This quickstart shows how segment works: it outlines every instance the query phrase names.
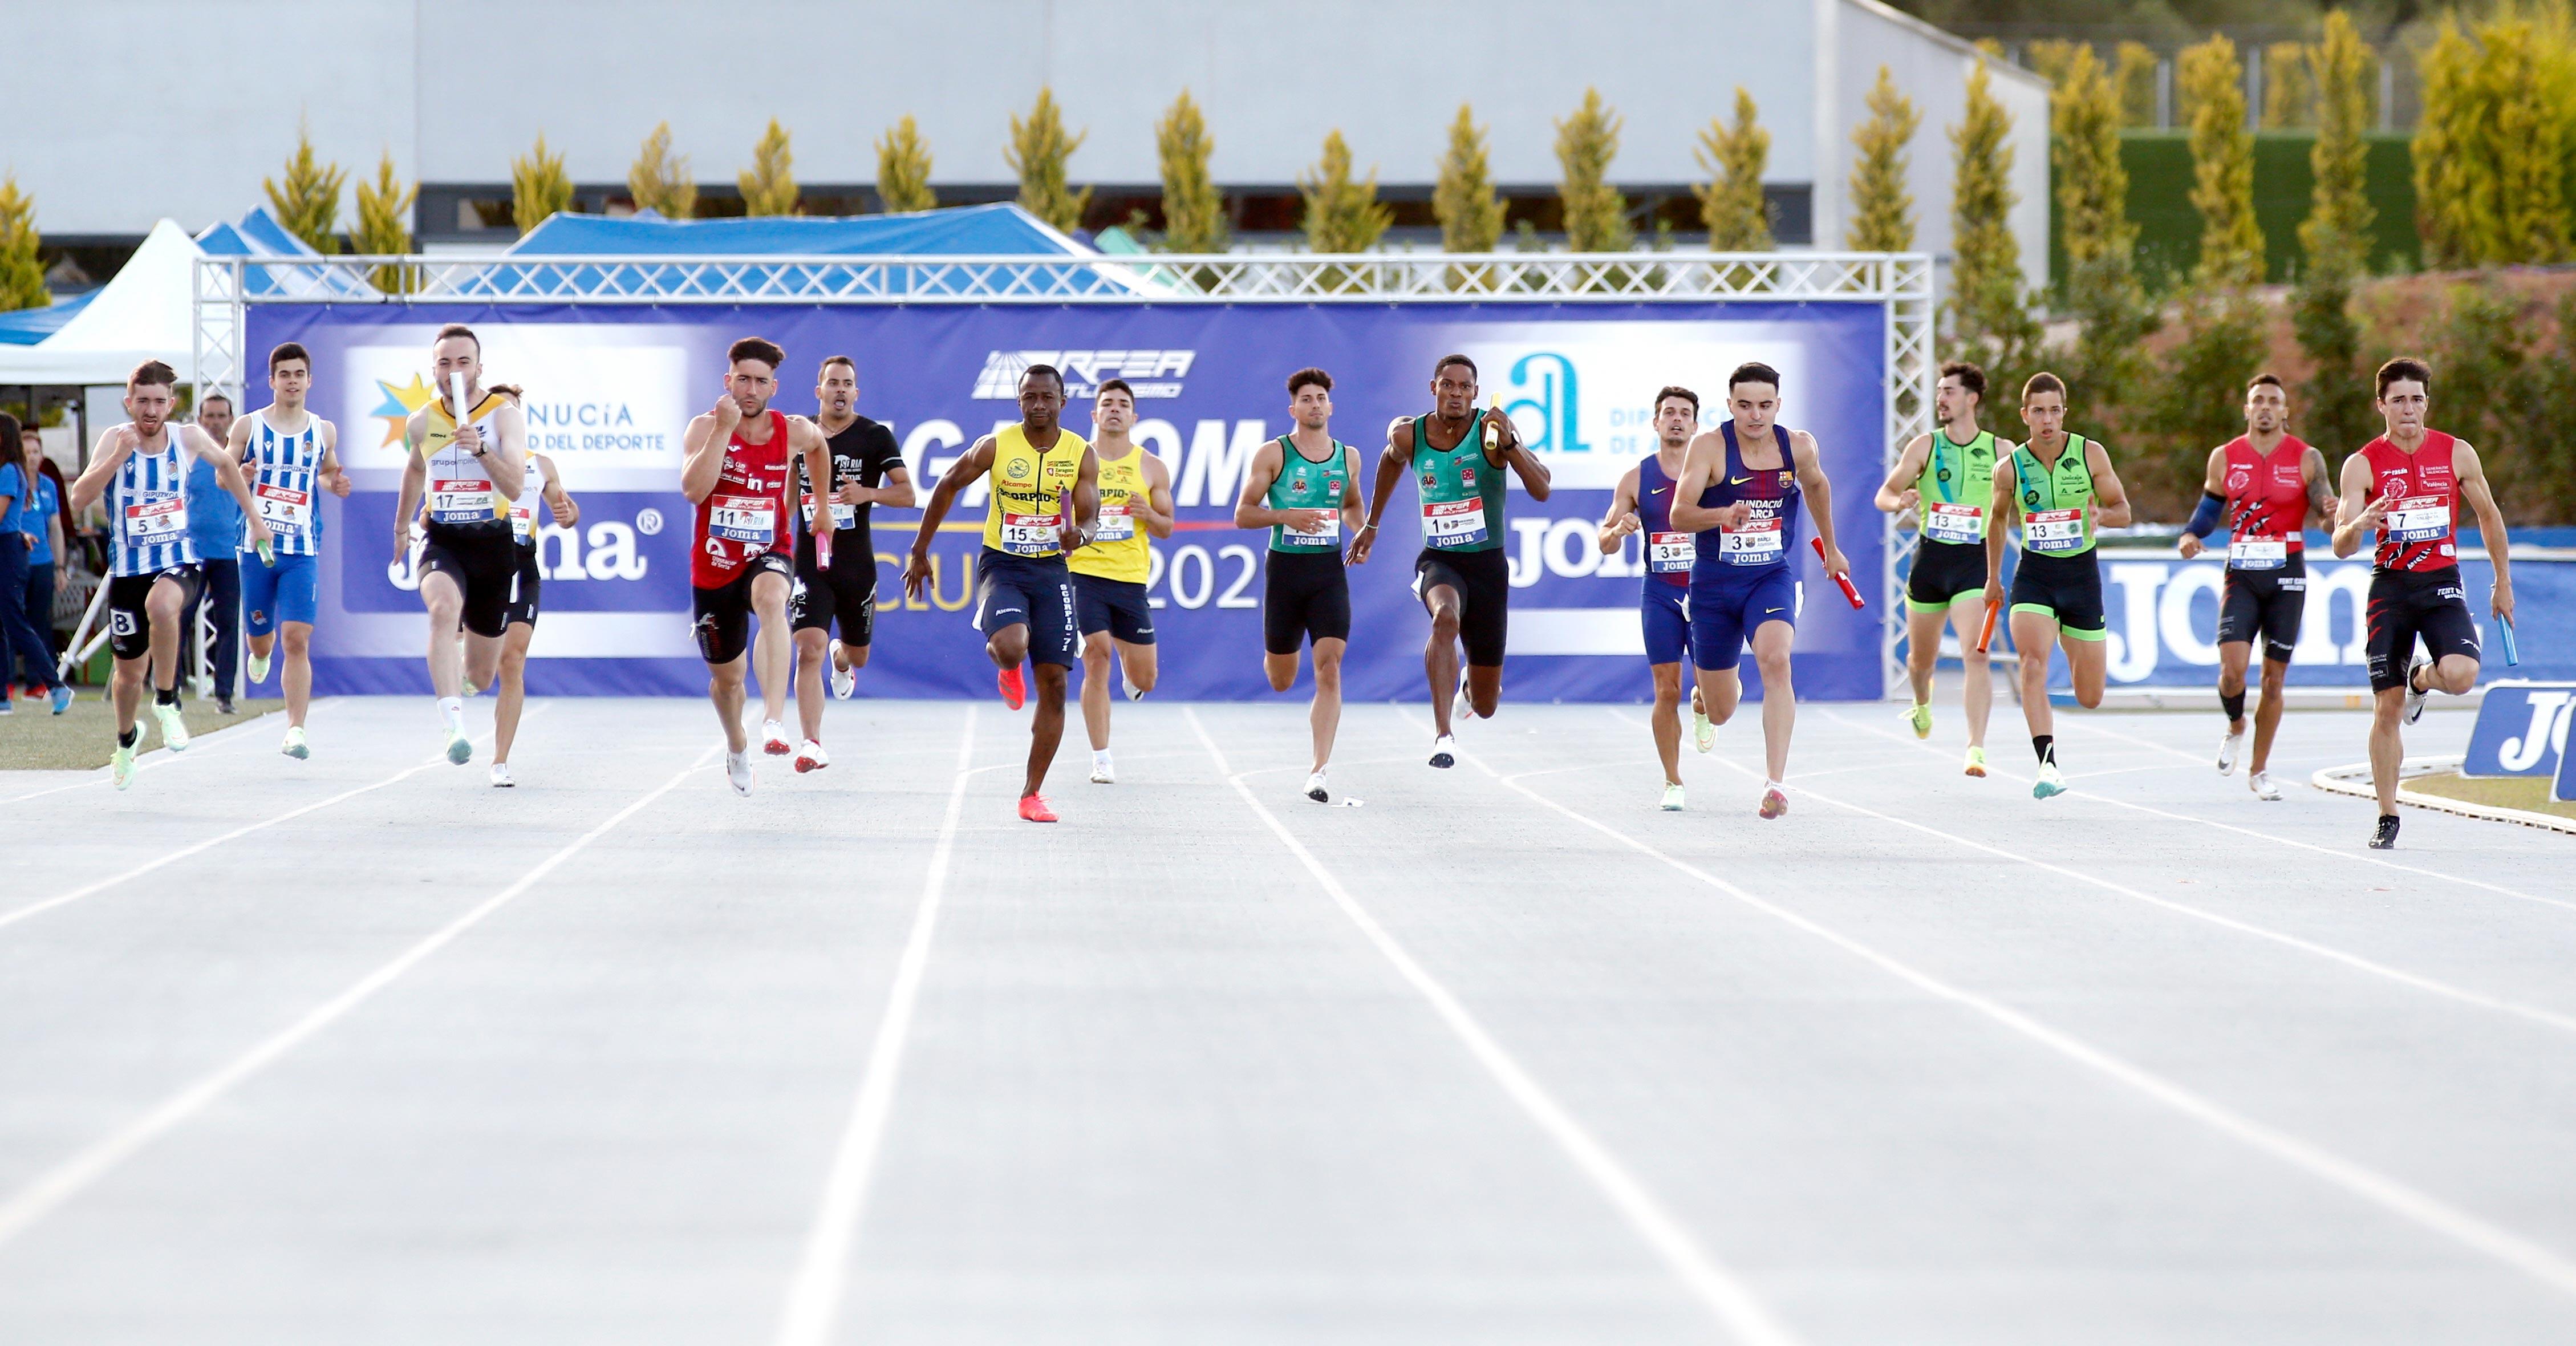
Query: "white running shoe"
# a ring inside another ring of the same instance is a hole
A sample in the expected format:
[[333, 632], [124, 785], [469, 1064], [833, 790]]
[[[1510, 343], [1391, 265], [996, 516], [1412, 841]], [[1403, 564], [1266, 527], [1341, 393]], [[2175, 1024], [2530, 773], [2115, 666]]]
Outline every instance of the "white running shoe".
[[2222, 740], [2216, 760], [2217, 771], [2223, 776], [2234, 773], [2244, 736], [2240, 733], [2228, 733]]
[[1476, 717], [1473, 703], [1469, 694], [1467, 681], [1462, 674], [1453, 702], [1453, 719], [1471, 719]]
[[1147, 693], [1126, 676], [1124, 668], [1122, 663], [1121, 672], [1121, 683], [1124, 694], [1130, 702], [1139, 700]]
[[749, 753], [726, 752], [724, 759], [725, 768], [732, 790], [739, 796], [747, 797], [753, 793], [756, 777]]
[[2033, 786], [2033, 798], [2042, 800], [2065, 792], [2069, 787], [2057, 764], [2052, 760], [2040, 764]]
[[794, 769], [801, 774], [827, 768], [830, 764], [828, 756], [822, 744], [816, 739], [805, 739], [795, 754]]
[[309, 758], [309, 748], [305, 729], [300, 726], [290, 726], [286, 732], [280, 751], [291, 758], [302, 760]]
[[247, 663], [248, 683], [255, 684], [266, 682], [271, 664], [271, 656], [255, 654], [248, 656]]
[[508, 763], [495, 762], [490, 769], [490, 783], [495, 788], [514, 788], [516, 782]]
[[1089, 779], [1092, 784], [1115, 784], [1114, 764], [1109, 753], [1105, 751], [1094, 752], [1092, 768]]
[[2416, 690], [2416, 673], [2430, 671], [2433, 661], [2428, 657], [2418, 655], [2410, 667], [2406, 682], [2406, 692], [2402, 716], [2404, 723], [2411, 725], [2418, 721], [2423, 711], [2429, 691]]
[[153, 707], [153, 713], [165, 747], [172, 752], [183, 752], [189, 747], [190, 737], [179, 707], [174, 704], [162, 704], [156, 702]]
[[1684, 788], [1680, 783], [1668, 783], [1664, 788], [1660, 806], [1663, 811], [1685, 811]]
[[1330, 802], [1326, 773], [1320, 770], [1310, 774], [1306, 782], [1304, 793], [1306, 797], [1314, 802], [1321, 804]]
[[831, 661], [830, 682], [832, 694], [835, 699], [848, 700], [854, 695], [857, 681], [856, 669], [842, 666], [843, 642], [836, 638], [830, 642], [828, 656]]
[[764, 720], [762, 726], [762, 750], [767, 755], [785, 756], [793, 752], [794, 747], [781, 722], [774, 720]]
[[2258, 800], [2269, 802], [2279, 801], [2282, 797], [2281, 791], [2272, 781], [2267, 771], [2250, 773], [2248, 782], [2250, 788]]
[[1693, 711], [1694, 727], [1694, 744], [1699, 753], [1706, 754], [1712, 752], [1716, 739], [1716, 726], [1707, 716], [1704, 711], [1695, 707]]
[[1454, 749], [1455, 745], [1454, 735], [1442, 734], [1436, 738], [1433, 751], [1429, 758], [1429, 765], [1435, 768], [1447, 769], [1455, 765]]

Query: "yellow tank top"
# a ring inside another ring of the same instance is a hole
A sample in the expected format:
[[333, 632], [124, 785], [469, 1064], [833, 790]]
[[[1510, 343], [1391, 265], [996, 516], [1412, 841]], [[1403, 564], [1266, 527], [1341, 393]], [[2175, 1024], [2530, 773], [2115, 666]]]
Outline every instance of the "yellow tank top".
[[1097, 578], [1142, 584], [1149, 578], [1149, 537], [1129, 509], [1131, 500], [1150, 504], [1150, 481], [1144, 469], [1145, 452], [1140, 446], [1118, 461], [1101, 458], [1098, 465], [1099, 516], [1094, 542], [1075, 551], [1069, 559], [1070, 570]]
[[1022, 427], [1014, 423], [996, 431], [996, 451], [990, 474], [991, 497], [983, 537], [985, 547], [1008, 555], [1037, 558], [1061, 555], [1054, 531], [1066, 512], [1065, 492], [1075, 484], [1087, 441], [1071, 430], [1060, 428], [1055, 445], [1042, 453], [1030, 444]]
[[[481, 459], [453, 447], [457, 423], [442, 402], [434, 400], [426, 408], [423, 441], [419, 451], [427, 470], [426, 491], [430, 522], [438, 525], [464, 527], [507, 518], [511, 503], [494, 485]], [[478, 429], [489, 452], [497, 452], [498, 436], [494, 418], [506, 400], [498, 393], [487, 393], [467, 417]]]

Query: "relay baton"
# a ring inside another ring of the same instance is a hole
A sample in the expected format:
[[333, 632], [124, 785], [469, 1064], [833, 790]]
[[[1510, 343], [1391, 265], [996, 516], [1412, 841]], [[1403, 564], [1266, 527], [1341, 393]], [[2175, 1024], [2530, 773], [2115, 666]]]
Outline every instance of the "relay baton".
[[1996, 631], [2002, 605], [2000, 600], [1989, 600], [1985, 606], [1985, 612], [1977, 647], [1979, 654], [1988, 653]]
[[[1848, 573], [1837, 573], [1832, 575], [1853, 608], [1858, 609], [1864, 607], [1864, 600], [1848, 577]], [[1819, 537], [1811, 537], [1811, 543], [1819, 557], [1820, 561], [1828, 564], [1824, 545]]]
[[2508, 666], [2518, 665], [2519, 659], [2513, 624], [2509, 618], [2499, 615], [2496, 620], [2505, 655], [2505, 659]]

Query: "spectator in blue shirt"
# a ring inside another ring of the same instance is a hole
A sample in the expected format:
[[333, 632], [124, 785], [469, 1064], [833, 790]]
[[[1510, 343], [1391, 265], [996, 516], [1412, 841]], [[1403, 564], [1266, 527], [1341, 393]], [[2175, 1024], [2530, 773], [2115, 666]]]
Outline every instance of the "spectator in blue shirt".
[[[241, 583], [238, 554], [243, 532], [243, 514], [237, 502], [219, 485], [214, 464], [202, 458], [192, 460], [186, 496], [190, 534], [204, 571], [199, 602], [205, 604], [216, 634], [209, 662], [217, 709], [225, 715], [233, 714], [234, 681], [238, 658]], [[229, 399], [218, 393], [209, 395], [198, 405], [197, 422], [219, 445], [225, 444], [236, 413]], [[196, 603], [192, 602], [181, 619], [181, 656], [183, 668], [191, 664], [197, 651]]]
[[25, 456], [25, 438], [15, 417], [0, 412], [0, 482], [0, 713], [12, 712], [10, 679], [6, 676], [13, 665], [28, 665], [51, 695], [57, 715], [70, 703], [67, 691], [54, 683], [52, 644], [38, 624], [51, 622], [50, 584], [42, 618], [32, 617], [27, 608], [32, 531], [45, 527], [47, 519], [33, 485], [44, 480]]

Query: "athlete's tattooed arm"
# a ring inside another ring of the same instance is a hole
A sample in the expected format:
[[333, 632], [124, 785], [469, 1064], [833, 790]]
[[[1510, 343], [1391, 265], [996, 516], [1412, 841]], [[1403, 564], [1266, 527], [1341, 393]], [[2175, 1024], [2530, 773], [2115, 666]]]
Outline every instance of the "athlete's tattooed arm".
[[959, 493], [990, 471], [996, 449], [996, 439], [989, 434], [977, 440], [968, 453], [956, 460], [942, 475], [923, 507], [923, 515], [904, 567], [903, 578], [906, 594], [918, 601], [931, 577], [930, 543]]
[[1828, 576], [1847, 574], [1851, 568], [1848, 559], [1838, 548], [1831, 505], [1831, 484], [1821, 465], [1821, 451], [1813, 436], [1804, 431], [1792, 431], [1791, 436], [1792, 460], [1808, 510], [1817, 530], [1816, 536], [1823, 543], [1825, 568]]
[[1642, 525], [1637, 512], [1641, 469], [1633, 466], [1623, 476], [1614, 491], [1614, 497], [1605, 515], [1597, 536], [1598, 550], [1604, 554], [1614, 554], [1622, 548], [1625, 538], [1641, 530]]
[[2341, 497], [2331, 542], [2333, 553], [2339, 559], [2349, 557], [2361, 547], [2364, 537], [2377, 530], [2386, 506], [2385, 498], [2372, 498], [2373, 477], [2367, 458], [2358, 452], [2347, 457], [2341, 473]]
[[1379, 526], [1397, 483], [1407, 472], [1410, 464], [1413, 418], [1400, 416], [1388, 425], [1388, 441], [1380, 456], [1364, 522], [1349, 548], [1347, 560], [1350, 565], [1364, 564], [1370, 555]]
[[2453, 464], [2459, 492], [2478, 518], [2482, 541], [2493, 566], [2492, 611], [2506, 622], [2512, 622], [2514, 607], [2510, 576], [2506, 525], [2476, 451], [2465, 441], [2456, 442], [2453, 452]]
[[2335, 515], [2336, 497], [2332, 483], [2332, 478], [2323, 453], [2311, 445], [2303, 456], [2302, 465], [2303, 482], [2307, 490], [2311, 515], [2320, 520], [2331, 520]]

